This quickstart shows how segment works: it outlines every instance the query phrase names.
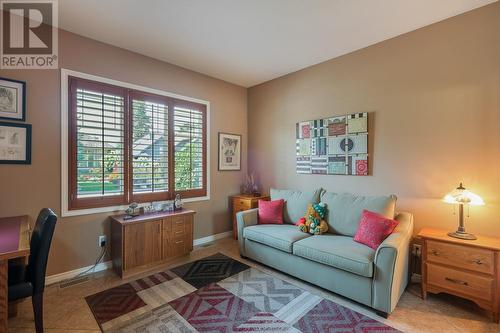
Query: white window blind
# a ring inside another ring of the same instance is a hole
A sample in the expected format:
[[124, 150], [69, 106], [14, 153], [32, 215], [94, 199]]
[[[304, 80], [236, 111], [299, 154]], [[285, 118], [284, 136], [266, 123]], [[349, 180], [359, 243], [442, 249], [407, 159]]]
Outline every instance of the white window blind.
[[175, 156], [174, 160], [175, 166], [175, 191], [202, 189], [204, 184], [203, 163], [203, 157], [204, 113], [199, 110], [175, 106], [174, 109], [174, 145]]
[[174, 199], [177, 193], [184, 198], [206, 197], [207, 193], [207, 134], [206, 105], [171, 97], [75, 77], [69, 77], [68, 94], [69, 98], [68, 163], [68, 210], [109, 207], [137, 202], [141, 203]]
[[119, 195], [124, 193], [124, 101], [123, 97], [79, 88], [76, 92], [76, 128], [77, 136], [76, 140], [77, 158], [76, 172], [77, 176], [77, 198]]
[[168, 107], [164, 104], [148, 102], [139, 100], [132, 99], [132, 151], [133, 193], [142, 193], [165, 192], [169, 190], [168, 185]]

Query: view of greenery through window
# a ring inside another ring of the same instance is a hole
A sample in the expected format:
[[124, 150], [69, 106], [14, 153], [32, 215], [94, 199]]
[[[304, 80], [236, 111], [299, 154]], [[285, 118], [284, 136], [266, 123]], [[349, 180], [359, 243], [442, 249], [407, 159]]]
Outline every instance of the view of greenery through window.
[[[118, 194], [123, 194], [124, 190], [123, 157], [124, 141], [124, 105], [122, 97], [96, 93], [79, 89], [77, 95], [77, 197], [89, 197]], [[166, 105], [136, 100], [132, 100], [131, 107], [132, 138], [131, 148], [132, 154], [131, 166], [133, 193], [163, 192], [168, 190], [168, 109]], [[203, 115], [200, 111], [174, 107], [174, 156], [175, 190], [199, 189], [203, 187]]]
[[168, 107], [163, 104], [154, 103], [137, 100], [132, 100], [132, 157], [133, 193], [162, 192], [168, 191]]
[[175, 190], [199, 189], [203, 188], [203, 116], [200, 111], [177, 107], [174, 107], [174, 122], [175, 178]]
[[123, 193], [123, 178], [124, 122], [124, 102], [122, 96], [116, 96], [78, 89], [77, 96], [77, 196], [111, 195]]

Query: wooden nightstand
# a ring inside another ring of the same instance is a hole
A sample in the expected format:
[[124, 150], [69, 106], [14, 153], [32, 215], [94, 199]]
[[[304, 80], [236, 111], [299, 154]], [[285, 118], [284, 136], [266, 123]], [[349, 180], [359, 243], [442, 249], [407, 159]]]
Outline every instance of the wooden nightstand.
[[418, 235], [423, 240], [422, 259], [422, 295], [425, 300], [427, 293], [437, 293], [444, 292], [465, 298], [473, 301], [481, 307], [492, 312], [494, 321], [499, 322], [500, 300], [500, 238], [495, 238], [479, 236], [477, 240], [464, 240], [448, 237], [447, 231], [428, 228], [423, 228]]
[[237, 230], [236, 213], [254, 208], [258, 208], [258, 201], [261, 200], [266, 200], [266, 201], [270, 200], [270, 197], [266, 195], [256, 197], [251, 195], [239, 194], [241, 195], [237, 195], [231, 196], [232, 219], [233, 225], [233, 238], [237, 240]]

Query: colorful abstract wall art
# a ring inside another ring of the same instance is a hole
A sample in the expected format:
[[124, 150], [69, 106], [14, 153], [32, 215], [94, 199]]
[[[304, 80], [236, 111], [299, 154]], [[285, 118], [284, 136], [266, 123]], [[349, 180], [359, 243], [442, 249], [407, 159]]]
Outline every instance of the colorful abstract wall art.
[[368, 113], [358, 113], [353, 114], [296, 123], [296, 163], [297, 173], [302, 174], [349, 175], [359, 175], [364, 176], [368, 175]]

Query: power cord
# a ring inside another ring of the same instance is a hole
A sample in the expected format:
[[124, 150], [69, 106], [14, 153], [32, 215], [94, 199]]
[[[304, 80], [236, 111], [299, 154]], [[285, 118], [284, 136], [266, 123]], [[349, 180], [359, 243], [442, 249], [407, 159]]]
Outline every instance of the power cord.
[[85, 271], [81, 272], [74, 277], [73, 279], [79, 278], [80, 277], [94, 270], [97, 266], [103, 259], [105, 255], [107, 252], [107, 248], [105, 245], [102, 249], [101, 253], [94, 263], [94, 265]]
[[77, 275], [69, 279], [60, 282], [60, 286], [62, 284], [71, 284], [71, 282], [78, 279], [92, 271], [96, 268], [99, 263], [101, 263], [107, 252], [107, 247], [103, 245], [101, 252], [95, 262], [93, 266], [86, 270], [77, 274]]

